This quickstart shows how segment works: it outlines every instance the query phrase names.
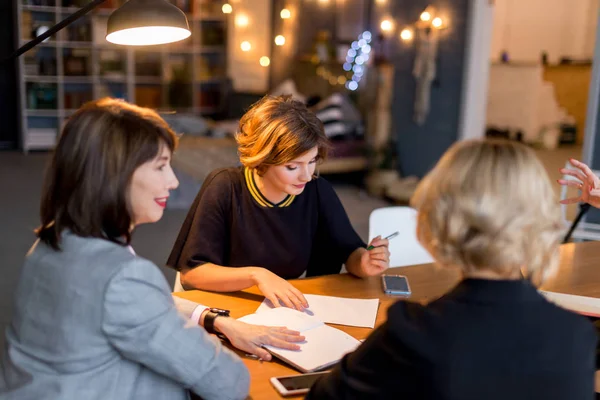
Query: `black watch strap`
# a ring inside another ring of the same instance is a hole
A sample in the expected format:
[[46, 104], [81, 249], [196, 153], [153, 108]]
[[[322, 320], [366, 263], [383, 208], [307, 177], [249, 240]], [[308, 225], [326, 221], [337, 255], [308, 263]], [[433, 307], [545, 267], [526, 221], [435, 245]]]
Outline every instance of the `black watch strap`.
[[220, 335], [220, 333], [216, 331], [214, 326], [214, 322], [217, 317], [229, 317], [229, 310], [225, 310], [221, 309], [211, 308], [206, 314], [204, 320], [204, 327], [207, 332], [213, 334]]

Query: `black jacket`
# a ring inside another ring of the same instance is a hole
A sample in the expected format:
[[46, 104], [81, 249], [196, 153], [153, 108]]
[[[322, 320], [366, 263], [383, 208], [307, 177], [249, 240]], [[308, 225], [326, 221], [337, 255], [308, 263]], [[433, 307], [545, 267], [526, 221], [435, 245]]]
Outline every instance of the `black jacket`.
[[486, 400], [551, 399], [580, 400], [594, 398], [595, 351], [597, 337], [593, 325], [585, 318], [560, 308], [547, 301], [527, 281], [498, 281], [467, 279], [441, 298], [425, 306], [400, 300], [389, 309], [387, 322], [375, 330], [355, 352], [346, 356], [331, 374], [319, 380], [313, 387], [307, 398], [311, 400], [330, 399], [405, 399]]

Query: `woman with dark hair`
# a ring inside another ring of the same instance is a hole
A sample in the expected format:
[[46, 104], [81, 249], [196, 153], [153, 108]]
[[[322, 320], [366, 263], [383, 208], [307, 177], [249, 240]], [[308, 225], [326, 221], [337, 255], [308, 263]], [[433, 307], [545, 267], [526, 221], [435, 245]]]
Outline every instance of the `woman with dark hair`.
[[211, 313], [192, 302], [172, 297], [166, 279], [154, 264], [136, 255], [130, 245], [132, 231], [136, 225], [157, 222], [162, 216], [170, 191], [179, 185], [170, 165], [171, 155], [177, 144], [176, 135], [155, 112], [114, 99], [104, 99], [86, 104], [71, 117], [65, 126], [48, 170], [41, 205], [41, 225], [37, 232], [38, 240], [27, 255], [16, 291], [15, 311], [6, 332], [6, 351], [1, 361], [0, 396], [4, 399], [168, 399], [186, 399], [190, 390], [206, 399], [243, 399], [248, 394], [249, 374], [241, 360], [198, 326], [210, 322], [212, 328], [226, 336], [236, 347], [269, 360], [261, 345], [268, 344], [294, 349], [299, 347], [290, 341], [304, 340], [298, 333], [284, 328], [254, 327], [230, 318], [211, 318]]
[[311, 276], [339, 273], [343, 263], [354, 276], [364, 277], [379, 274], [389, 267], [388, 241], [377, 237], [371, 242], [369, 251], [354, 230], [340, 201], [330, 184], [316, 175], [316, 165], [326, 157], [329, 143], [324, 133], [322, 122], [301, 103], [288, 96], [273, 97], [267, 96], [258, 102], [241, 118], [239, 131], [236, 137], [242, 167], [215, 170], [207, 177], [194, 202], [182, 227], [167, 264], [181, 272], [182, 287], [225, 292], [242, 290], [255, 285], [274, 306], [283, 305], [301, 310], [308, 306], [306, 299], [287, 279], [297, 278], [304, 274]]

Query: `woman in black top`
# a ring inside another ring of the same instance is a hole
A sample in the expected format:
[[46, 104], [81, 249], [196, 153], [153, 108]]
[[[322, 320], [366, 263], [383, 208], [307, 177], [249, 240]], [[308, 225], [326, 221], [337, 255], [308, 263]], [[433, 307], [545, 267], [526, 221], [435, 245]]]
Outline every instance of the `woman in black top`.
[[323, 125], [304, 105], [285, 96], [264, 98], [253, 106], [240, 120], [240, 132], [236, 135], [242, 167], [215, 170], [207, 177], [184, 222], [167, 264], [181, 271], [181, 281], [184, 287], [226, 292], [241, 290], [255, 285], [276, 306], [283, 305], [298, 309], [309, 307], [304, 296], [285, 279], [298, 278], [306, 272], [307, 276], [339, 273], [343, 263], [351, 274], [361, 277], [379, 274], [389, 267], [388, 241], [377, 237], [371, 243], [373, 249], [369, 250], [353, 229], [342, 205], [330, 184], [325, 179], [315, 177], [316, 164], [325, 158], [329, 144], [323, 132]]

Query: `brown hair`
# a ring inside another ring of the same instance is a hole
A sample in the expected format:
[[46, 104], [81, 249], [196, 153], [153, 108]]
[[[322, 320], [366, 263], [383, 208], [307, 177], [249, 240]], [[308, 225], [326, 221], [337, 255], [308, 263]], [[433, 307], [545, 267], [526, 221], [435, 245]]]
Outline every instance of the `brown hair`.
[[236, 139], [241, 163], [247, 167], [256, 169], [260, 176], [271, 166], [281, 165], [291, 161], [314, 148], [318, 148], [317, 160], [325, 160], [330, 144], [325, 134], [322, 122], [300, 102], [292, 99], [291, 96], [265, 96], [251, 107], [241, 119]]
[[548, 274], [553, 272], [557, 264], [560, 241], [564, 230], [560, 209], [547, 173], [532, 150], [521, 144], [508, 141], [487, 139], [458, 142], [449, 149], [435, 167], [420, 183], [411, 201], [411, 205], [418, 209], [417, 234], [420, 243], [429, 251], [439, 264], [457, 266], [467, 273], [478, 270], [490, 270], [503, 275], [513, 274], [521, 268], [525, 268], [525, 275], [536, 284], [542, 283]]
[[177, 137], [167, 124], [156, 112], [115, 99], [105, 98], [87, 103], [74, 113], [64, 127], [47, 172], [41, 202], [41, 226], [36, 232], [41, 241], [59, 251], [60, 233], [67, 229], [80, 236], [103, 238], [119, 244], [129, 244], [131, 239], [130, 233], [132, 218], [127, 196], [133, 173], [141, 165], [155, 158], [165, 144], [172, 153], [177, 145]]

